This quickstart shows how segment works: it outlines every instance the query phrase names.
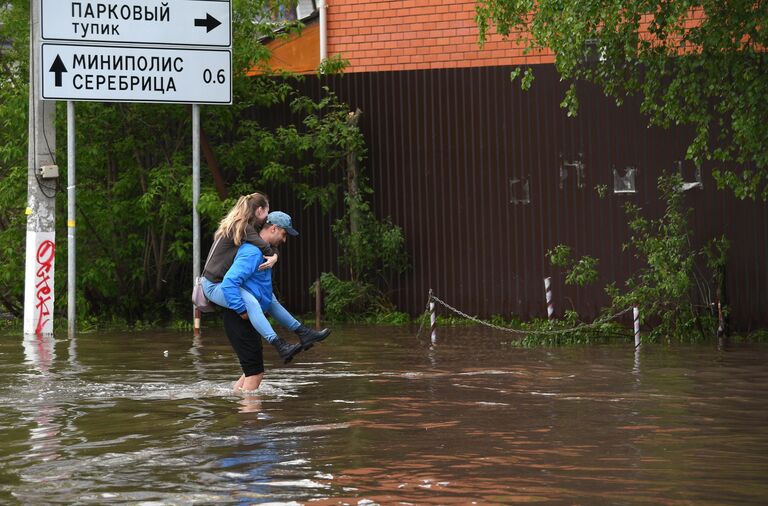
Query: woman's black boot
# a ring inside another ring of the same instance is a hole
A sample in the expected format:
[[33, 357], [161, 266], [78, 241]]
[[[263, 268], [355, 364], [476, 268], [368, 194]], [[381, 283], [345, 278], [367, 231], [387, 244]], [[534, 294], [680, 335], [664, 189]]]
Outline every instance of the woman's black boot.
[[315, 343], [323, 340], [330, 335], [331, 331], [328, 327], [318, 331], [302, 324], [293, 331], [297, 334], [301, 342], [302, 350], [303, 352], [311, 348]]
[[284, 364], [288, 364], [293, 358], [297, 354], [304, 349], [302, 344], [292, 344], [285, 341], [281, 337], [276, 337], [271, 343], [276, 349], [283, 360]]

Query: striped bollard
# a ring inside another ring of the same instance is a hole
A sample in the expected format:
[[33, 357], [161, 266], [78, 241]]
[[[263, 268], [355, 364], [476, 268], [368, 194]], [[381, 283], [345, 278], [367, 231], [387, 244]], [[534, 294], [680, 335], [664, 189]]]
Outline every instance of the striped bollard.
[[552, 302], [551, 281], [551, 276], [544, 279], [546, 301], [547, 307], [547, 313], [548, 319], [552, 319], [554, 316], [554, 307]]
[[436, 320], [435, 303], [432, 295], [432, 291], [430, 288], [429, 299], [430, 320], [431, 328], [431, 340], [433, 344], [436, 343], [437, 336], [436, 331]]
[[639, 308], [635, 306], [633, 309], [634, 331], [635, 348], [639, 348], [641, 343], [640, 336], [640, 327], [639, 312]]

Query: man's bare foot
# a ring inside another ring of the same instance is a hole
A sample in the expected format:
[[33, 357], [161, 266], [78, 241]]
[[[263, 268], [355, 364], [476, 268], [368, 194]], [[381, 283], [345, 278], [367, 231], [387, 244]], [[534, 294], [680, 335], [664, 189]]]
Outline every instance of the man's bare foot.
[[239, 387], [244, 391], [256, 391], [259, 387], [262, 381], [263, 377], [263, 373], [260, 374], [244, 377], [243, 383]]
[[245, 380], [245, 375], [243, 374], [233, 385], [233, 390], [236, 391], [241, 391], [243, 387], [243, 384]]

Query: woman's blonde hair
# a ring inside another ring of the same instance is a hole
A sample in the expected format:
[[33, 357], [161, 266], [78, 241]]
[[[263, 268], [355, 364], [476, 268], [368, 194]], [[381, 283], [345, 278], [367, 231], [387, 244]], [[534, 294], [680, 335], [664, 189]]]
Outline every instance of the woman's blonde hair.
[[240, 197], [235, 205], [229, 212], [226, 217], [222, 219], [215, 234], [216, 239], [223, 236], [233, 240], [234, 244], [238, 246], [243, 242], [246, 234], [245, 229], [249, 224], [258, 230], [261, 224], [257, 222], [256, 210], [260, 207], [267, 208], [269, 205], [268, 197], [264, 194], [259, 192], [254, 193]]

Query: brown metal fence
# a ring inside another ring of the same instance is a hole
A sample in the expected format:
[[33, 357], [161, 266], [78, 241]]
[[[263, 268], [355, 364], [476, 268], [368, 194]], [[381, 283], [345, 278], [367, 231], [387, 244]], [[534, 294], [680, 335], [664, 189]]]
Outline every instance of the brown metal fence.
[[[687, 181], [695, 181], [695, 167], [684, 159], [690, 131], [649, 128], [635, 100], [618, 107], [594, 88], [581, 86], [579, 116], [570, 119], [559, 105], [565, 88], [551, 65], [536, 66], [536, 80], [527, 93], [510, 80], [511, 67], [497, 67], [353, 74], [322, 79], [309, 78], [300, 86], [305, 93], [317, 96], [325, 84], [351, 107], [363, 110], [361, 124], [369, 151], [364, 166], [375, 190], [373, 200], [376, 211], [404, 229], [411, 270], [388, 287], [398, 307], [414, 315], [423, 311], [430, 287], [442, 299], [467, 313], [485, 317], [493, 315], [528, 317], [546, 315], [543, 278], [551, 276], [557, 315], [570, 308], [591, 319], [607, 301], [603, 286], [614, 281], [619, 287], [638, 266], [630, 251], [621, 250], [630, 236], [623, 207], [627, 201], [637, 204], [650, 216], [660, 216], [665, 206], [658, 198], [656, 179], [665, 171], [682, 171]], [[764, 202], [740, 201], [729, 192], [716, 190], [709, 165], [701, 169], [703, 188], [687, 190], [685, 200], [693, 209], [691, 224], [696, 245], [724, 233], [732, 244], [726, 274], [734, 326], [744, 329], [768, 324], [768, 207]], [[329, 231], [334, 219], [311, 209], [305, 211], [291, 194], [278, 190], [272, 193], [273, 207], [294, 212], [302, 236], [287, 247], [275, 281], [291, 309], [310, 312], [314, 304], [308, 288], [321, 271], [338, 271], [338, 251]], [[563, 272], [549, 265], [544, 253], [558, 244], [568, 244], [578, 256], [589, 255], [599, 258], [599, 280], [587, 288], [565, 286]], [[620, 177], [635, 171], [634, 193], [615, 193], [614, 169]], [[289, 121], [289, 113], [270, 112], [274, 121]], [[608, 190], [602, 199], [595, 188], [601, 185]]]

